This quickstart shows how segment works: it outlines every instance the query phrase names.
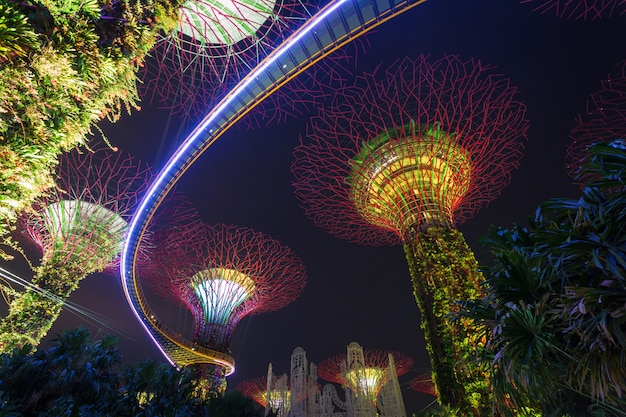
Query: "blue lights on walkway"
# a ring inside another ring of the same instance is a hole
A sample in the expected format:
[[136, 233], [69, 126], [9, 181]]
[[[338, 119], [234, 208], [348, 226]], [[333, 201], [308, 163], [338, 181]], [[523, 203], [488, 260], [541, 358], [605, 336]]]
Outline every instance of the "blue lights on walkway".
[[199, 156], [229, 128], [248, 112], [276, 90], [313, 64], [352, 40], [389, 19], [424, 2], [426, 0], [334, 0], [322, 9], [287, 39], [234, 87], [188, 136], [168, 161], [141, 201], [129, 225], [127, 236], [121, 254], [120, 271], [124, 292], [133, 312], [168, 361], [177, 367], [191, 363], [213, 363], [225, 366], [229, 374], [234, 372], [234, 362], [226, 355], [213, 356], [199, 350], [192, 342], [170, 336], [175, 333], [155, 324], [154, 315], [144, 301], [142, 291], [135, 275], [136, 259], [139, 245], [149, 222], [162, 201], [174, 185]]

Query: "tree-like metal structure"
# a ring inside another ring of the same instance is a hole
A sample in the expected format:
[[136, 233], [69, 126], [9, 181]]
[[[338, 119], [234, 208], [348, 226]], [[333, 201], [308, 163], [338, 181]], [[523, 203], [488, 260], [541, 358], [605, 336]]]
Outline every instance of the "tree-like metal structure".
[[528, 3], [532, 5], [534, 11], [553, 14], [559, 18], [568, 19], [590, 20], [617, 15], [622, 15], [626, 13], [626, 0], [521, 0], [521, 3]]
[[534, 11], [553, 14], [561, 19], [572, 19], [589, 20], [618, 15], [623, 15], [626, 11], [626, 0], [521, 0], [521, 3], [530, 3]]
[[409, 387], [414, 391], [421, 393], [427, 394], [433, 396], [437, 396], [436, 389], [434, 383], [430, 374], [422, 374], [410, 380]]
[[[230, 355], [230, 345], [233, 332], [242, 318], [249, 315], [272, 311], [282, 308], [296, 299], [306, 283], [306, 272], [301, 260], [288, 248], [267, 236], [249, 229], [223, 225], [210, 226], [205, 225], [171, 229], [158, 235], [156, 254], [153, 264], [144, 275], [143, 281], [156, 292], [186, 307], [194, 318], [194, 342], [199, 346]], [[220, 395], [225, 389], [225, 368], [219, 364], [206, 363], [197, 365], [205, 383], [204, 394], [210, 396]]]
[[288, 377], [284, 376], [277, 379], [275, 386], [268, 388], [268, 379], [264, 376], [243, 381], [236, 386], [236, 389], [266, 409], [266, 415], [271, 411], [282, 417], [286, 417], [290, 407], [291, 395], [288, 385], [287, 378]]
[[239, 391], [254, 401], [261, 406], [265, 408], [267, 404], [267, 377], [258, 377], [242, 381], [238, 384], [235, 389]]
[[56, 187], [39, 200], [19, 218], [16, 231], [21, 239], [36, 246], [42, 254], [40, 264], [34, 268], [33, 286], [22, 292], [11, 292], [12, 298], [7, 316], [0, 322], [0, 351], [8, 352], [27, 343], [35, 347], [46, 334], [60, 313], [64, 301], [78, 287], [81, 280], [91, 273], [115, 268], [127, 227], [127, 221], [140, 197], [147, 188], [152, 175], [148, 166], [121, 152], [101, 149], [92, 151], [76, 149], [62, 157], [56, 173]]
[[361, 243], [378, 245], [403, 243], [417, 300], [422, 313], [422, 321], [440, 402], [465, 409], [468, 413], [484, 413], [489, 407], [488, 389], [484, 371], [474, 367], [469, 359], [481, 343], [478, 332], [470, 321], [451, 322], [449, 313], [456, 310], [456, 301], [479, 298], [481, 277], [474, 255], [456, 226], [497, 196], [510, 179], [510, 171], [518, 166], [528, 124], [524, 117], [526, 107], [516, 99], [517, 89], [509, 85], [509, 81], [475, 60], [464, 61], [453, 55], [431, 62], [423, 55], [414, 60], [405, 59], [393, 65], [383, 74], [367, 74], [358, 78], [353, 86], [339, 90], [333, 102], [311, 120], [306, 137], [294, 152], [296, 159], [292, 167], [297, 197], [308, 214], [316, 223], [337, 236]]
[[299, 0], [187, 0], [180, 9], [181, 17], [176, 30], [158, 40], [152, 52], [153, 59], [147, 61], [140, 76], [145, 82], [140, 88], [140, 93], [143, 97], [172, 111], [187, 120], [201, 117], [233, 84], [241, 79], [242, 75], [250, 71], [298, 26], [311, 16], [313, 7]]
[[579, 115], [576, 124], [570, 131], [571, 143], [567, 146], [566, 165], [569, 174], [581, 185], [588, 181], [588, 177], [581, 174], [581, 168], [584, 164], [588, 154], [588, 149], [593, 145], [601, 142], [608, 143], [621, 139], [626, 142], [626, 60], [617, 65], [613, 73], [603, 81], [599, 90], [591, 95], [584, 115]]
[[392, 360], [396, 376], [402, 376], [413, 366], [413, 358], [398, 352], [382, 350], [354, 350], [354, 352], [363, 354], [352, 355], [353, 350], [349, 348], [347, 354], [336, 355], [323, 360], [317, 367], [318, 376], [325, 380], [337, 383], [351, 390], [358, 397], [365, 397], [370, 404], [376, 406], [379, 393], [385, 384], [392, 381], [393, 375], [390, 371], [390, 356]]

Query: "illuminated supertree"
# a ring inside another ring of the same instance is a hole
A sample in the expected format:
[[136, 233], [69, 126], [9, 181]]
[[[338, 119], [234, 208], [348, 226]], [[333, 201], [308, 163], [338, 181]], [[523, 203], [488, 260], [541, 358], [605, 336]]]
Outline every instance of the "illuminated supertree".
[[368, 74], [357, 79], [354, 86], [339, 90], [333, 102], [312, 119], [306, 137], [295, 151], [296, 160], [292, 166], [297, 197], [308, 214], [316, 223], [337, 236], [361, 243], [378, 245], [403, 243], [421, 316], [435, 382], [441, 403], [459, 407], [469, 414], [482, 414], [491, 408], [484, 369], [471, 361], [484, 334], [469, 320], [450, 321], [450, 313], [456, 311], [457, 301], [479, 298], [481, 277], [475, 257], [461, 234], [455, 227], [497, 196], [510, 179], [510, 171], [518, 166], [527, 128], [524, 105], [516, 99], [517, 89], [478, 61], [462, 61], [456, 56], [447, 56], [432, 63], [421, 55], [415, 60], [405, 59], [395, 64], [383, 74]]
[[[229, 355], [232, 335], [237, 325], [244, 316], [278, 310], [295, 300], [305, 285], [306, 277], [305, 269], [300, 260], [292, 251], [275, 240], [249, 229], [223, 225], [209, 226], [174, 228], [155, 237], [157, 241], [156, 255], [152, 265], [144, 274], [143, 281], [158, 293], [186, 307], [194, 317], [194, 330], [193, 341], [200, 346]], [[219, 395], [226, 389], [225, 368], [218, 364], [198, 364], [198, 368], [204, 385], [203, 394], [209, 396]]]
[[153, 59], [146, 61], [141, 77], [145, 83], [139, 87], [141, 95], [149, 100], [171, 110], [185, 119], [195, 118], [205, 113], [232, 85], [253, 68], [278, 44], [311, 15], [310, 7], [299, 0], [187, 0], [180, 9], [181, 17], [177, 29], [159, 40], [151, 52]]
[[362, 399], [373, 406], [370, 410], [375, 410], [379, 394], [384, 386], [398, 376], [404, 375], [413, 365], [413, 360], [408, 356], [398, 352], [379, 350], [363, 350], [357, 343], [351, 343], [348, 347], [348, 353], [334, 356], [323, 360], [317, 367], [318, 376], [325, 380], [337, 383], [347, 388], [354, 393], [358, 404]]
[[626, 0], [521, 0], [521, 3], [529, 3], [533, 6], [533, 10], [542, 13], [546, 13], [555, 14], [558, 18], [587, 20], [588, 19], [595, 19], [605, 17], [610, 17], [617, 14], [621, 15], [626, 13]]
[[433, 396], [437, 396], [436, 389], [434, 383], [430, 374], [422, 374], [417, 377], [413, 378], [409, 383], [409, 387], [414, 391], [421, 393], [427, 394]]
[[122, 152], [114, 152], [110, 150], [84, 151], [75, 150], [62, 157], [56, 173], [56, 187], [38, 201], [20, 217], [16, 230], [20, 237], [37, 247], [42, 253], [40, 264], [34, 268], [32, 286], [22, 292], [13, 292], [8, 314], [0, 323], [0, 351], [7, 352], [26, 343], [36, 346], [46, 334], [60, 313], [64, 301], [78, 287], [81, 280], [91, 273], [115, 268], [118, 254], [121, 248], [127, 226], [126, 222], [139, 198], [147, 188], [151, 175], [150, 169]]
[[267, 404], [267, 377], [258, 377], [243, 381], [237, 385], [235, 389], [239, 391], [254, 401], [261, 406], [265, 408]]
[[580, 175], [580, 169], [584, 162], [587, 155], [587, 151], [590, 146], [600, 142], [608, 143], [617, 140], [626, 141], [626, 61], [622, 61], [617, 67], [613, 74], [603, 81], [601, 89], [593, 94], [588, 102], [585, 114], [578, 117], [576, 125], [570, 132], [570, 137], [572, 141], [567, 148], [566, 164], [568, 172], [578, 183], [584, 184], [589, 178]]
[[270, 410], [282, 417], [286, 416], [289, 410], [290, 404], [290, 393], [287, 381], [287, 377], [283, 376], [276, 380], [274, 386], [268, 390], [268, 381], [266, 377], [259, 377], [243, 381], [237, 385], [236, 389], [259, 404], [266, 409], [266, 416]]

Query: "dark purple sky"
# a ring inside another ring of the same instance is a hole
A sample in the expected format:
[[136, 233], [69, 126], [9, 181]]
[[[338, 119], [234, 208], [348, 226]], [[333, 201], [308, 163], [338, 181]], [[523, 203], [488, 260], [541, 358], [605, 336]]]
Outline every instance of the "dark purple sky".
[[[299, 346], [306, 350], [308, 359], [316, 363], [332, 355], [343, 353], [350, 342], [356, 341], [365, 348], [397, 350], [414, 358], [414, 370], [400, 379], [408, 414], [419, 411], [433, 398], [409, 391], [408, 380], [430, 369], [402, 247], [366, 247], [339, 240], [314, 225], [299, 208], [291, 186], [292, 151], [306, 125], [307, 116], [253, 131], [235, 128], [218, 140], [179, 181], [181, 191], [186, 192], [206, 222], [242, 225], [267, 234], [292, 248], [302, 259], [308, 271], [308, 282], [300, 298], [282, 310], [244, 319], [234, 336], [233, 351], [238, 371], [228, 380], [231, 388], [244, 379], [266, 375], [268, 363], [272, 362], [275, 373], [288, 372], [292, 350]], [[489, 257], [476, 240], [493, 224], [508, 226], [515, 222], [522, 222], [548, 197], [575, 197], [578, 189], [570, 183], [564, 168], [565, 147], [577, 113], [584, 112], [586, 100], [618, 62], [626, 58], [626, 16], [588, 22], [560, 20], [551, 15], [534, 13], [530, 6], [515, 0], [431, 0], [388, 22], [369, 35], [367, 53], [358, 57], [359, 70], [368, 71], [380, 62], [384, 66], [400, 58], [425, 53], [436, 59], [447, 53], [493, 65], [521, 90], [519, 98], [526, 103], [530, 129], [524, 158], [511, 183], [490, 206], [479, 211], [475, 217], [459, 227], [482, 263]], [[133, 363], [143, 358], [160, 358], [127, 306], [118, 277], [98, 275], [87, 278], [69, 300], [109, 317], [122, 340], [120, 346], [126, 362]], [[164, 135], [169, 112], [144, 105], [144, 109], [104, 128], [110, 142], [158, 168], [178, 140], [172, 128]], [[49, 334], [87, 323], [65, 311]], [[164, 321], [192, 325], [177, 308], [160, 308]], [[161, 144], [166, 152], [158, 157]]]

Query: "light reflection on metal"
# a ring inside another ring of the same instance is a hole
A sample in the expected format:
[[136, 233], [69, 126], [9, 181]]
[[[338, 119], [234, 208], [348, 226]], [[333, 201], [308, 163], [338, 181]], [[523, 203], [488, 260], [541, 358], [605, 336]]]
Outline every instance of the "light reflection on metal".
[[[186, 346], [186, 341], [173, 340], [167, 329], [155, 325], [146, 318], [152, 313], [141, 298], [142, 290], [135, 276], [135, 258], [146, 227], [161, 202], [174, 185], [199, 156], [230, 127], [248, 112], [283, 85], [316, 62], [354, 39], [395, 16], [420, 4], [426, 0], [336, 0], [327, 5], [301, 27], [234, 87], [189, 135], [165, 165], [145, 195], [131, 221], [121, 256], [120, 274], [125, 295], [132, 311], [158, 348], [171, 364], [176, 363], [157, 341], [157, 337], [171, 342], [192, 352], [193, 345]], [[234, 365], [225, 359], [213, 358], [219, 364], [228, 366], [227, 376], [234, 372]]]

